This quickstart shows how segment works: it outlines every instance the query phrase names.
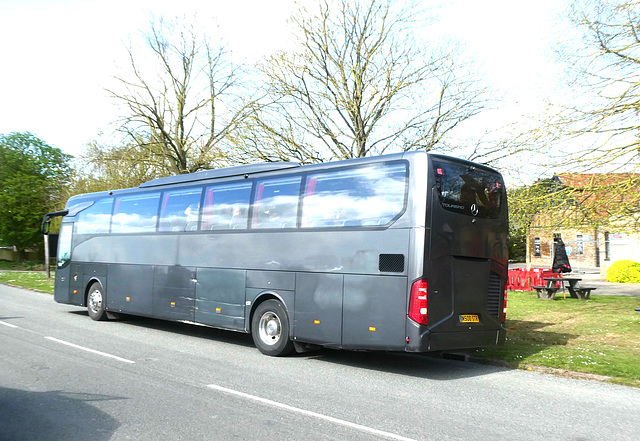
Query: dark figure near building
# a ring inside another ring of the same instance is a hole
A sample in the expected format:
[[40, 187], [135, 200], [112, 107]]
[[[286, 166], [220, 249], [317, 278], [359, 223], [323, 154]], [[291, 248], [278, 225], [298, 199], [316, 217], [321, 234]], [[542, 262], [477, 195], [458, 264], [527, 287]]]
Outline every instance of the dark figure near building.
[[570, 263], [566, 252], [565, 245], [560, 236], [554, 236], [554, 255], [552, 269], [553, 273], [566, 273], [572, 271]]

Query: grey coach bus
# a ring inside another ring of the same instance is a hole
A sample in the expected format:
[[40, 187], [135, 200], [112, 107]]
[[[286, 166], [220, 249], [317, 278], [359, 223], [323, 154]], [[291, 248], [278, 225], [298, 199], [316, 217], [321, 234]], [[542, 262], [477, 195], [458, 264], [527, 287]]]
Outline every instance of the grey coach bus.
[[497, 345], [505, 336], [508, 220], [505, 191], [501, 174], [483, 165], [449, 157], [418, 152], [382, 156], [305, 166], [294, 163], [262, 163], [155, 179], [135, 188], [73, 196], [63, 211], [45, 215], [43, 229], [53, 215], [61, 217], [54, 301], [87, 307], [91, 319], [98, 320], [122, 313], [166, 319], [249, 333], [263, 354], [279, 356], [315, 345], [347, 349], [423, 352]]

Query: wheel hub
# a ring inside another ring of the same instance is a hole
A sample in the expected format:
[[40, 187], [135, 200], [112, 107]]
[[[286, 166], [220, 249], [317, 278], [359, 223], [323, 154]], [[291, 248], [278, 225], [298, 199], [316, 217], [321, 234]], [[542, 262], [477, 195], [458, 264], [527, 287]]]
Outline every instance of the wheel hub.
[[88, 299], [89, 307], [92, 311], [97, 312], [99, 311], [102, 305], [102, 295], [100, 291], [96, 290], [92, 292], [91, 292]]
[[279, 324], [275, 321], [277, 320], [270, 320], [267, 324], [266, 329], [267, 335], [271, 337], [272, 338], [277, 337], [279, 334]]
[[281, 325], [280, 320], [276, 314], [269, 313], [262, 316], [260, 322], [259, 327], [259, 331], [260, 339], [266, 344], [271, 345], [275, 345], [279, 341], [281, 334]]

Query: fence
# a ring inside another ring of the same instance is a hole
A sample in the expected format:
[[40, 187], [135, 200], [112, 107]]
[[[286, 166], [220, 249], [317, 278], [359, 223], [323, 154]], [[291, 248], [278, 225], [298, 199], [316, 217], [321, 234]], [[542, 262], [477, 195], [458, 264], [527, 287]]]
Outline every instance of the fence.
[[525, 268], [516, 268], [508, 270], [508, 279], [506, 289], [508, 290], [525, 291], [535, 291], [531, 286], [541, 286], [545, 284], [543, 278], [558, 276], [551, 269], [535, 268], [529, 270]]

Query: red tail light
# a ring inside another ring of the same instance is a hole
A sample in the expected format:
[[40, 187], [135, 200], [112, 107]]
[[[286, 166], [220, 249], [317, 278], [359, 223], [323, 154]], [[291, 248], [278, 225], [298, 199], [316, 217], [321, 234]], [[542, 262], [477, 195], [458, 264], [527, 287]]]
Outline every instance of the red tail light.
[[506, 322], [507, 306], [507, 290], [505, 289], [504, 293], [503, 302], [502, 321], [504, 323]]
[[420, 324], [424, 325], [428, 325], [428, 308], [427, 304], [428, 296], [428, 287], [427, 280], [421, 279], [413, 283], [411, 290], [409, 308], [409, 318]]

